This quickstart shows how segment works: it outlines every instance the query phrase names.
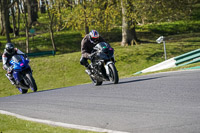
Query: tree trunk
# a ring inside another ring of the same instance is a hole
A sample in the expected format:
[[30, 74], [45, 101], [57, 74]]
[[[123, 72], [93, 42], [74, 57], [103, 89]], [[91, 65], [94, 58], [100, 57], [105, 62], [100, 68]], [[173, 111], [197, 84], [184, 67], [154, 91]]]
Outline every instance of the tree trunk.
[[[47, 8], [47, 10], [50, 22], [49, 26], [49, 30], [52, 44], [53, 50], [56, 51], [57, 50], [56, 47], [54, 37], [53, 27], [54, 13], [51, 14], [49, 10], [49, 8]], [[46, 0], [46, 4], [48, 4], [48, 1]]]
[[46, 9], [45, 2], [44, 0], [41, 0], [41, 5], [40, 9], [41, 13], [46, 13]]
[[2, 30], [3, 28], [2, 33], [4, 35], [6, 35], [7, 41], [7, 42], [11, 42], [10, 36], [9, 33], [10, 22], [9, 21], [9, 13], [7, 0], [1, 0], [1, 4], [2, 10], [1, 9], [2, 13], [1, 15], [2, 19], [1, 17], [2, 21], [3, 25], [2, 25], [3, 27]]
[[20, 24], [20, 5], [19, 7], [20, 3], [19, 0], [17, 2], [18, 15], [17, 21], [18, 25], [17, 28], [18, 26], [17, 30], [18, 28], [18, 34], [19, 36]]
[[38, 9], [37, 4], [38, 6], [37, 1], [38, 0], [26, 0], [27, 9], [28, 13], [28, 26], [31, 27], [34, 22], [37, 22], [38, 14], [37, 15]]
[[54, 14], [53, 14], [51, 19], [50, 28], [49, 26], [50, 30], [50, 35], [53, 48], [54, 51], [58, 50], [56, 48], [54, 37], [53, 26], [53, 22]]
[[[29, 53], [29, 30], [28, 23], [27, 19], [26, 10], [24, 10], [24, 18], [25, 22], [26, 34], [26, 53]], [[23, 1], [24, 5], [23, 5], [25, 8], [25, 4], [24, 0]]]
[[126, 16], [126, 9], [125, 4], [123, 0], [121, 0], [122, 14], [122, 39], [121, 46], [125, 46], [127, 44], [128, 40], [128, 35], [126, 34], [128, 34], [127, 30], [128, 28], [128, 24], [126, 18], [125, 14]]
[[58, 1], [58, 11], [59, 15], [58, 19], [57, 17], [58, 21], [57, 31], [60, 31], [62, 27], [62, 14], [61, 7], [61, 3], [62, 2]]
[[[3, 32], [2, 31], [4, 27], [3, 28], [2, 15], [2, 1], [0, 1], [0, 21], [1, 33]], [[3, 34], [1, 34], [1, 35], [2, 35]]]
[[83, 0], [84, 13], [85, 21], [84, 19], [85, 23], [84, 22], [85, 30], [85, 34], [88, 34], [89, 33], [89, 29], [87, 21], [87, 17], [86, 14], [87, 16], [86, 11], [86, 0]]
[[12, 18], [13, 28], [14, 32], [13, 30], [14, 36], [14, 37], [18, 36], [18, 30], [16, 26], [16, 20], [14, 7], [11, 7], [11, 13], [13, 20]]
[[122, 14], [122, 39], [121, 46], [125, 46], [130, 45], [137, 44], [137, 38], [135, 28], [135, 23], [134, 21], [127, 18], [128, 17], [127, 15], [127, 11], [126, 6], [127, 8], [127, 2], [124, 1], [126, 0], [121, 0]]

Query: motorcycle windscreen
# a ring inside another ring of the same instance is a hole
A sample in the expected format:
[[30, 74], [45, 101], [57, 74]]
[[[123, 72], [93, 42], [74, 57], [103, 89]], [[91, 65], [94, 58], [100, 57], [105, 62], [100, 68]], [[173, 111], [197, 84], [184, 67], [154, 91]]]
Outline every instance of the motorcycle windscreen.
[[22, 57], [19, 55], [14, 55], [12, 58], [13, 61], [17, 63], [22, 62]]
[[15, 71], [21, 71], [23, 69], [27, 68], [28, 66], [29, 61], [24, 59], [25, 58], [21, 55], [14, 55], [11, 60], [10, 63], [12, 64]]
[[102, 50], [104, 48], [109, 48], [109, 45], [108, 44], [104, 42], [102, 42], [98, 43], [95, 47], [96, 50]]

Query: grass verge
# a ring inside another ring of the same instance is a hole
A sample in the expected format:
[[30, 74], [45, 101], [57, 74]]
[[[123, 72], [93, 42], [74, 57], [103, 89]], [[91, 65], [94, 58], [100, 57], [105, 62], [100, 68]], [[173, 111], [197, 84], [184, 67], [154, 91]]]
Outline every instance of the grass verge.
[[[64, 87], [87, 83], [91, 82], [89, 77], [84, 73], [84, 67], [80, 65], [79, 60], [81, 55], [80, 52], [74, 52], [81, 46], [75, 43], [73, 43], [77, 46], [71, 46], [75, 48], [71, 52], [75, 53], [61, 54], [63, 55], [49, 56], [45, 57], [31, 58], [30, 64], [33, 70], [33, 75], [36, 81], [38, 87], [38, 91], [48, 90], [51, 89]], [[116, 66], [119, 72], [119, 78], [131, 77], [134, 73], [161, 62], [164, 60], [163, 44], [157, 44], [155, 41], [158, 36], [155, 35], [145, 34], [151, 38], [146, 41], [146, 37], [144, 33], [142, 34], [138, 33], [141, 39], [145, 41], [138, 45], [123, 47], [120, 46], [120, 42], [111, 43], [115, 50], [115, 57], [117, 61]], [[83, 131], [66, 129], [62, 128], [49, 126], [32, 122], [23, 121], [14, 117], [3, 115], [0, 114], [0, 132], [5, 133], [13, 133], [40, 132], [44, 133], [52, 132], [60, 132], [58, 133], [67, 132], [78, 132], [82, 133]], [[186, 33], [188, 34], [170, 35], [166, 36], [166, 41], [167, 57], [168, 59], [199, 48], [200, 44], [200, 33]], [[0, 69], [0, 80], [1, 78], [0, 87], [0, 97], [15, 95], [19, 94], [18, 90], [12, 86], [8, 80], [5, 76], [5, 72], [3, 69]], [[170, 71], [179, 70], [187, 67], [200, 66], [200, 63], [196, 63], [188, 66], [179, 67], [165, 70], [163, 71]], [[2, 68], [2, 62], [0, 66]], [[163, 72], [162, 70], [158, 72]]]
[[35, 122], [25, 121], [27, 120], [22, 120], [12, 116], [9, 116], [0, 114], [0, 133], [95, 133], [93, 132], [87, 131], [83, 131], [74, 129], [70, 129], [54, 126], [47, 125], [45, 124], [40, 124]]
[[[36, 58], [31, 58], [30, 64], [33, 70], [33, 75], [36, 81], [38, 87], [38, 91], [41, 91], [51, 89], [77, 85], [91, 82], [89, 77], [84, 71], [84, 67], [80, 65], [79, 61], [81, 56], [81, 52], [75, 52], [73, 53], [65, 54], [53, 56], [40, 57]], [[117, 62], [116, 66], [119, 72], [119, 77], [122, 78], [133, 76], [134, 73], [161, 62], [164, 61], [164, 57], [163, 46], [162, 44], [158, 44], [153, 40], [149, 43], [142, 43], [139, 45], [129, 46], [125, 47], [121, 47], [119, 42], [111, 43], [115, 50], [115, 58]], [[168, 59], [182, 54], [199, 48], [200, 44], [200, 38], [199, 40], [200, 33], [189, 33], [191, 34], [186, 34], [170, 36], [166, 37], [166, 41], [167, 57]], [[0, 80], [1, 78], [0, 87], [0, 97], [2, 97], [19, 94], [18, 90], [12, 86], [8, 80], [5, 76], [5, 71], [2, 69], [0, 69]], [[2, 67], [2, 64], [0, 64], [0, 67]]]

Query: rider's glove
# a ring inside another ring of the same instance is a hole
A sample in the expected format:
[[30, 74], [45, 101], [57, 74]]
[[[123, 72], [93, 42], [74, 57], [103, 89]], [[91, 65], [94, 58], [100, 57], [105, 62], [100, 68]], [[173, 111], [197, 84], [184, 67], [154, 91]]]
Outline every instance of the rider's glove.
[[89, 60], [92, 60], [93, 56], [93, 54], [90, 54], [88, 57]]
[[89, 59], [92, 60], [92, 59], [96, 53], [93, 53], [89, 55]]
[[92, 56], [90, 55], [88, 55], [88, 59], [91, 60], [92, 60]]

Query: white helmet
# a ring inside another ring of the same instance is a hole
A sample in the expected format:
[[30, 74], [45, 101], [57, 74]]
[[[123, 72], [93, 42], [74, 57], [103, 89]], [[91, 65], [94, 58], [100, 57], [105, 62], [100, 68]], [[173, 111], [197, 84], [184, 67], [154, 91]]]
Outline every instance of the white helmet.
[[89, 34], [90, 35], [90, 39], [94, 42], [97, 43], [99, 39], [99, 34], [96, 30], [92, 30]]

